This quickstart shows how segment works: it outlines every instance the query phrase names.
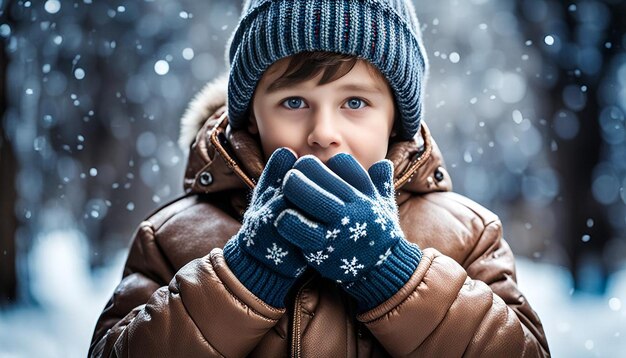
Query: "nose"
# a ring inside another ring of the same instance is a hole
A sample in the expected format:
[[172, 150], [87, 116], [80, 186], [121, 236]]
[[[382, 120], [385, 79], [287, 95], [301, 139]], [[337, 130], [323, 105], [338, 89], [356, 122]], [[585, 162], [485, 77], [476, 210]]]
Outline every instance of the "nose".
[[339, 121], [332, 110], [321, 108], [317, 108], [312, 114], [311, 123], [312, 121], [312, 127], [307, 139], [308, 145], [312, 147], [324, 148], [325, 149], [340, 145], [340, 140]]

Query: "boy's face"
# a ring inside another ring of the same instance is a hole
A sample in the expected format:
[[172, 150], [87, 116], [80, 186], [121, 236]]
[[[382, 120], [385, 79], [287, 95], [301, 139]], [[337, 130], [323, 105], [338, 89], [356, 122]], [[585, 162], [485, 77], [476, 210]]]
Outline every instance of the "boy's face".
[[254, 96], [249, 129], [252, 133], [259, 133], [265, 157], [268, 158], [277, 148], [287, 147], [295, 151], [298, 157], [309, 154], [315, 155], [324, 163], [334, 155], [341, 152], [352, 154], [366, 170], [376, 162], [385, 158], [394, 120], [394, 103], [391, 91], [387, 83], [374, 67], [359, 59], [351, 71], [339, 79], [322, 85], [318, 85], [322, 72], [312, 79], [268, 92], [268, 87], [283, 74], [289, 63], [289, 59], [281, 59], [272, 65], [264, 74], [259, 82]]

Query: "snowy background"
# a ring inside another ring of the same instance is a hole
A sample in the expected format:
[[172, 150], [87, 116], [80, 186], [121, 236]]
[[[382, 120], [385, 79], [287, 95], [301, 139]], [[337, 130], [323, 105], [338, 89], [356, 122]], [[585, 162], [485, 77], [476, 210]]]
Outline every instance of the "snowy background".
[[[1, 122], [0, 159], [0, 357], [68, 357], [85, 356], [96, 319], [121, 277], [121, 270], [134, 229], [153, 210], [181, 194], [185, 154], [177, 145], [179, 119], [188, 101], [208, 81], [226, 71], [223, 51], [239, 15], [240, 3], [230, 0], [172, 0], [116, 1], [69, 0], [13, 1], [0, 0], [0, 37], [2, 41], [0, 107]], [[616, 357], [626, 353], [626, 128], [626, 1], [617, 0], [592, 1], [508, 0], [415, 0], [431, 68], [426, 97], [426, 119], [445, 157], [456, 190], [496, 212], [504, 222], [505, 236], [518, 258], [519, 284], [543, 321], [554, 357]]]

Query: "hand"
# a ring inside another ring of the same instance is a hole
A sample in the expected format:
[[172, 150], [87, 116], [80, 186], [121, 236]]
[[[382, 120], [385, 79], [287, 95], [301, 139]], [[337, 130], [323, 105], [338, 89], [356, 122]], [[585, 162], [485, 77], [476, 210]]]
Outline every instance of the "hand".
[[301, 249], [310, 265], [323, 276], [336, 281], [359, 301], [361, 307], [367, 309], [381, 303], [397, 292], [409, 280], [421, 258], [421, 252], [417, 246], [406, 241], [399, 224], [399, 217], [393, 189], [393, 167], [390, 161], [384, 160], [375, 163], [369, 170], [369, 175], [353, 157], [347, 154], [338, 154], [329, 160], [327, 167], [314, 156], [301, 157], [286, 175], [283, 184], [284, 196], [298, 209], [286, 208], [276, 220], [277, 231], [286, 239]]
[[252, 292], [264, 301], [276, 307], [283, 307], [285, 295], [295, 280], [306, 269], [306, 262], [301, 254], [300, 250], [281, 238], [273, 224], [278, 214], [287, 208], [281, 188], [281, 182], [285, 174], [293, 165], [296, 159], [293, 153], [285, 148], [280, 148], [274, 152], [268, 161], [265, 168], [253, 193], [250, 205], [244, 214], [242, 226], [237, 234], [231, 238], [224, 248], [224, 254], [227, 264], [243, 284]]

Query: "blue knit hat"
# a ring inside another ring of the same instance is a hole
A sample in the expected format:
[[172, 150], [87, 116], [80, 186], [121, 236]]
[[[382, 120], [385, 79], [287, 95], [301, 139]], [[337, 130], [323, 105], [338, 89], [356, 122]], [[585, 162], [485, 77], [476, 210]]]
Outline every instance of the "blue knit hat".
[[229, 123], [234, 129], [243, 128], [248, 124], [247, 111], [258, 82], [267, 68], [279, 59], [306, 51], [325, 51], [352, 55], [368, 60], [386, 77], [394, 94], [402, 125], [399, 135], [404, 139], [411, 139], [418, 131], [422, 115], [424, 86], [428, 67], [426, 54], [423, 48], [418, 20], [412, 3], [408, 0], [245, 0], [241, 18], [227, 48], [230, 71], [228, 87], [228, 103]]

